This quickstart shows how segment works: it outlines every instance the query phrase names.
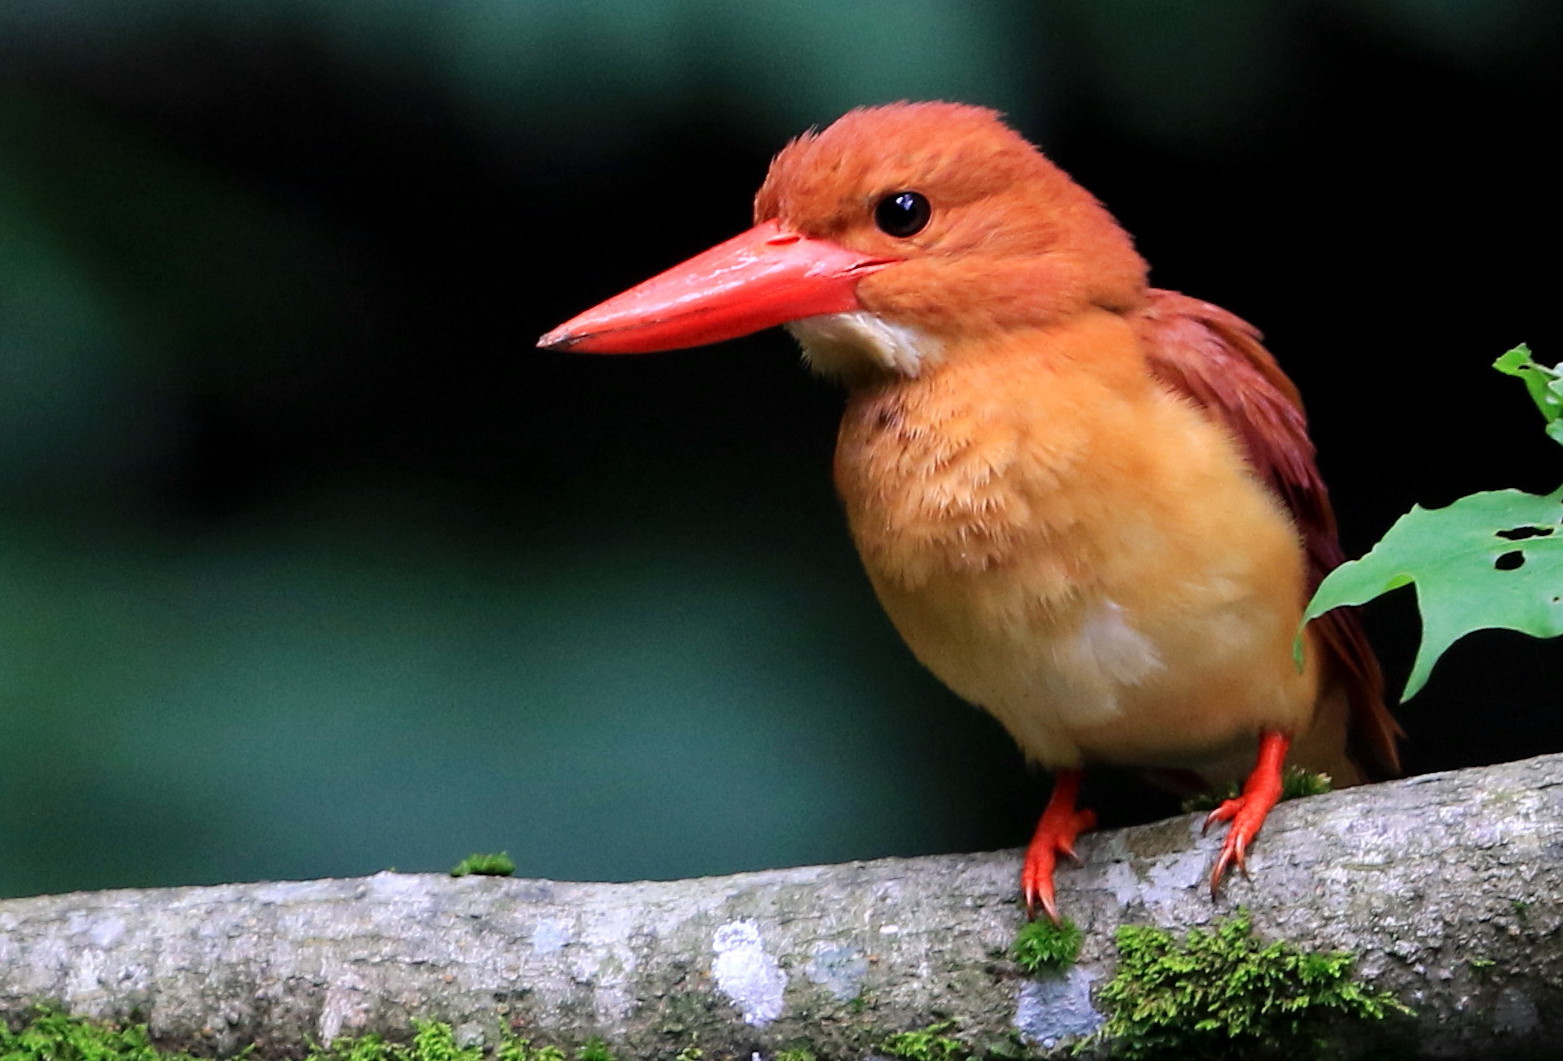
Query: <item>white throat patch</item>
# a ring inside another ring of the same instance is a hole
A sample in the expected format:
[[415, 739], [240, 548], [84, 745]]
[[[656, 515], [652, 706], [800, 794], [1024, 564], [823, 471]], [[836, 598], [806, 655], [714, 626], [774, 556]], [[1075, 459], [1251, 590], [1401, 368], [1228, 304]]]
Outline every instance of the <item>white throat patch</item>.
[[789, 323], [785, 326], [802, 345], [805, 359], [813, 370], [827, 377], [848, 378], [861, 375], [866, 363], [908, 377], [918, 377], [923, 365], [935, 363], [942, 357], [941, 343], [912, 326], [894, 324], [866, 311], [858, 311], [808, 317]]

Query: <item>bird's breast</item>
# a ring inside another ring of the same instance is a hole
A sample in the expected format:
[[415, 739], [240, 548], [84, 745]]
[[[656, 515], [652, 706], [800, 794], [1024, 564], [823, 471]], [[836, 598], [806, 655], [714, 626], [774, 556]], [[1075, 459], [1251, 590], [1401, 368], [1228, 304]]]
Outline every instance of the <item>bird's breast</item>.
[[[1194, 408], [1156, 386], [1129, 356], [1116, 366], [1088, 361], [1064, 339], [1062, 349], [1004, 352], [981, 358], [954, 357], [924, 376], [860, 390], [849, 400], [838, 443], [836, 478], [857, 547], [886, 612], [918, 658], [958, 694], [996, 714], [1031, 756], [1053, 767], [1091, 758], [1160, 764], [1199, 758], [1269, 720], [1294, 726], [1311, 693], [1299, 687], [1288, 648], [1302, 600], [1302, 561], [1295, 532], [1278, 504], [1248, 471], [1235, 442]], [[1127, 340], [1108, 326], [1107, 343]]]

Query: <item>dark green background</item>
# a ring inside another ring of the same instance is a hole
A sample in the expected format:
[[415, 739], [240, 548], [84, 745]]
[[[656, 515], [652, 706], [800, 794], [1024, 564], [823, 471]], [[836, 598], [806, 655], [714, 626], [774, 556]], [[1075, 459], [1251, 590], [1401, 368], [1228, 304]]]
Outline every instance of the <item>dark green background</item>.
[[[1560, 464], [1518, 386], [1485, 366], [1522, 338], [1547, 362], [1559, 360], [1556, 176], [1560, 8], [1545, 0], [1295, 0], [820, 3], [275, 0], [81, 0], [0, 6], [0, 893], [445, 868], [470, 851], [508, 849], [526, 875], [622, 879], [1022, 843], [1046, 791], [995, 725], [919, 671], [880, 615], [852, 554], [827, 479], [838, 395], [805, 375], [780, 332], [684, 355], [599, 360], [534, 351], [535, 336], [603, 297], [743, 227], [768, 157], [791, 135], [859, 103], [940, 96], [996, 105], [1119, 213], [1166, 285], [1214, 300], [1257, 322], [1306, 395], [1351, 552], [1360, 552], [1413, 500], [1436, 505], [1479, 487], [1554, 487]], [[1458, 647], [1405, 717], [1416, 770], [1559, 750], [1557, 645], [1486, 634]], [[1164, 812], [1166, 802], [1109, 773], [1090, 792], [1115, 822]], [[1398, 687], [1416, 630], [1402, 600], [1370, 616]]]

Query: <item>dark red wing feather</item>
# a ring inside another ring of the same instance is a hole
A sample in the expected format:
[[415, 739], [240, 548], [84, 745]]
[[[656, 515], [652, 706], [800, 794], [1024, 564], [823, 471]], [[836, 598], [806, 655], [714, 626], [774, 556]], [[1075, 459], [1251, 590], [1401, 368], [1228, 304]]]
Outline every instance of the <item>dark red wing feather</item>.
[[[1299, 394], [1263, 345], [1258, 331], [1238, 317], [1214, 305], [1173, 292], [1152, 289], [1149, 302], [1134, 321], [1147, 349], [1151, 371], [1164, 383], [1193, 400], [1232, 431], [1245, 448], [1252, 466], [1291, 510], [1302, 535], [1309, 560], [1309, 590], [1344, 559], [1327, 490], [1319, 474]], [[1325, 645], [1332, 674], [1347, 688], [1358, 763], [1377, 775], [1400, 771], [1395, 739], [1402, 733], [1384, 705], [1382, 674], [1353, 608], [1338, 608], [1313, 623]]]

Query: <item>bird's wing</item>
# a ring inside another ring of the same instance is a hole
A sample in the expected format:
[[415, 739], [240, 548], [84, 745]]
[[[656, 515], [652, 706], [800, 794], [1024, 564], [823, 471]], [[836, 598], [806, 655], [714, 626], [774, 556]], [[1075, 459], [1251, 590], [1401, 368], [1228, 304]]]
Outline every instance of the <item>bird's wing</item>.
[[[1165, 384], [1196, 402], [1231, 431], [1244, 447], [1251, 465], [1290, 509], [1304, 540], [1309, 566], [1309, 590], [1344, 559], [1327, 490], [1319, 474], [1298, 391], [1261, 343], [1258, 331], [1238, 317], [1214, 305], [1173, 292], [1152, 289], [1149, 302], [1135, 320], [1153, 374]], [[1353, 608], [1339, 608], [1327, 613], [1314, 623], [1326, 652], [1329, 674], [1344, 685], [1349, 701], [1356, 758], [1380, 773], [1399, 773], [1396, 739], [1402, 733], [1384, 705], [1382, 674]]]

